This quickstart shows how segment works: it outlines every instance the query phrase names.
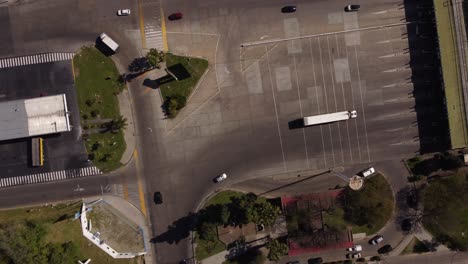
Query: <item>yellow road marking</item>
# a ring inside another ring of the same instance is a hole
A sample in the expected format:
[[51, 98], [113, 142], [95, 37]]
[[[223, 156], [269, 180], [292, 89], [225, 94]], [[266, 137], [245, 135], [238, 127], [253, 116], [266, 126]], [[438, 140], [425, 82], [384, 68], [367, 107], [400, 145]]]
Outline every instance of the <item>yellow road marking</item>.
[[72, 73], [74, 81], [76, 81], [75, 74], [74, 62], [74, 58], [73, 56], [71, 60], [72, 68]]
[[128, 201], [129, 195], [128, 191], [128, 187], [127, 182], [124, 182], [123, 187], [124, 195], [124, 199]]
[[137, 169], [136, 170], [138, 186], [139, 197], [140, 203], [140, 208], [145, 217], [147, 217], [147, 211], [144, 196], [143, 185], [140, 177], [139, 170], [139, 163], [137, 159], [138, 159], [138, 154], [137, 150], [134, 150], [134, 155], [136, 162]]
[[165, 19], [163, 8], [161, 6], [160, 10], [161, 16], [161, 26], [162, 30], [163, 46], [164, 51], [166, 52], [168, 51], [167, 34]]
[[140, 205], [142, 213], [147, 217], [147, 213], [146, 208], [144, 197], [143, 188], [141, 181], [138, 176], [138, 188], [140, 201]]
[[140, 32], [142, 43], [142, 48], [145, 49], [146, 49], [146, 40], [145, 35], [144, 22], [144, 18], [142, 9], [142, 5], [141, 0], [138, 0], [139, 17], [140, 27]]

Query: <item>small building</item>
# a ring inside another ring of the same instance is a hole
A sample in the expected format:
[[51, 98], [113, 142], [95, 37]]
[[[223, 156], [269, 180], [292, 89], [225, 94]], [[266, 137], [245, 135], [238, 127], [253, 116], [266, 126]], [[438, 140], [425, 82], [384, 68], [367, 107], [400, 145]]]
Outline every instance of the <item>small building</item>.
[[71, 131], [69, 116], [65, 94], [20, 100], [8, 101], [0, 103], [0, 141], [21, 138]]

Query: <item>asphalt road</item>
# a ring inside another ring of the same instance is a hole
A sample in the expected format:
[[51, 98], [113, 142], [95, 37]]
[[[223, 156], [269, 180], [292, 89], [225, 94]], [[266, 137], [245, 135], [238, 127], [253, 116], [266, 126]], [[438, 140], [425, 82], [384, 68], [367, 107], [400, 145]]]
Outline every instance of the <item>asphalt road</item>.
[[[172, 1], [162, 4], [166, 14], [178, 11], [184, 12], [184, 19], [167, 23], [170, 49], [174, 52], [208, 57], [211, 63], [210, 71], [192, 99], [183, 118], [171, 122], [160, 115], [161, 100], [157, 91], [143, 87], [141, 79], [131, 81], [130, 87], [135, 107], [138, 158], [134, 167], [122, 171], [122, 179], [135, 181], [136, 176], [144, 177], [146, 184], [146, 202], [155, 236], [156, 256], [159, 263], [176, 263], [182, 259], [192, 257], [189, 235], [191, 215], [207, 195], [218, 189], [250, 179], [300, 171], [323, 170], [331, 167], [353, 165], [353, 171], [358, 171], [372, 164], [414, 155], [420, 148], [418, 117], [430, 115], [433, 110], [428, 107], [414, 109], [412, 74], [406, 64], [410, 64], [410, 56], [406, 51], [409, 45], [406, 37], [405, 12], [399, 1], [357, 1], [364, 7], [357, 13], [344, 13], [342, 1], [299, 1], [297, 13], [281, 14], [279, 10], [286, 3], [279, 1], [224, 1]], [[33, 1], [30, 5], [1, 9], [3, 21], [18, 21], [14, 24], [8, 22], [1, 55], [32, 53], [51, 49], [74, 50], [83, 42], [93, 41], [100, 32], [106, 31], [122, 45], [117, 58], [124, 66], [138, 54], [136, 16], [128, 17], [128, 21], [118, 20], [113, 12], [125, 2], [83, 2]], [[27, 198], [41, 201], [96, 194], [115, 179], [111, 175], [48, 185], [26, 186], [2, 190], [4, 204], [13, 203], [20, 189]], [[358, 119], [318, 127], [296, 128], [292, 122], [303, 116], [351, 109], [358, 110]], [[154, 191], [163, 192], [165, 203], [159, 207], [150, 202]], [[225, 171], [229, 178], [216, 186], [211, 180]], [[44, 8], [57, 11], [58, 16], [50, 19], [45, 18], [47, 12], [37, 13]], [[421, 67], [429, 62], [425, 58], [411, 62], [411, 67]], [[389, 181], [400, 182], [401, 176], [388, 173]], [[43, 25], [45, 33], [27, 25]], [[353, 33], [321, 34], [356, 29]], [[299, 40], [291, 40], [299, 36], [309, 36]], [[260, 45], [256, 41], [273, 41]], [[290, 39], [279, 43], [274, 39]], [[331, 182], [323, 181], [324, 188]], [[77, 12], [70, 14], [70, 7]]]
[[[359, 1], [363, 8], [358, 13], [344, 13], [342, 1], [298, 1], [298, 12], [291, 14], [281, 14], [280, 9], [285, 3], [268, 1], [171, 1], [163, 5], [167, 14], [178, 11], [184, 12], [184, 19], [168, 23], [169, 48], [175, 52], [208, 57], [214, 65], [192, 100], [206, 99], [187, 115], [175, 121], [164, 121], [156, 136], [144, 146], [155, 146], [154, 152], [145, 148], [145, 175], [157, 171], [159, 176], [147, 180], [149, 191], [162, 190], [168, 202], [177, 206], [151, 207], [152, 219], [157, 219], [155, 227], [158, 257], [163, 263], [174, 263], [184, 257], [192, 257], [183, 249], [188, 247], [187, 217], [210, 192], [246, 180], [298, 171], [328, 169], [332, 167], [354, 165], [356, 172], [380, 161], [397, 160], [415, 155], [420, 148], [418, 117], [430, 114], [433, 110], [428, 107], [415, 108], [410, 60], [413, 66], [426, 63], [430, 59], [411, 60], [407, 35], [411, 28], [406, 23], [404, 9], [399, 1]], [[294, 128], [294, 121], [304, 116], [353, 109], [358, 110], [358, 118], [344, 122], [305, 128]], [[228, 180], [218, 185], [211, 183], [212, 178], [224, 172], [228, 174]], [[155, 103], [150, 107], [145, 107], [138, 117], [158, 107]], [[401, 181], [401, 175], [389, 173], [390, 181]], [[344, 30], [357, 30], [351, 33], [323, 34]], [[215, 54], [208, 54], [207, 47], [214, 47]], [[294, 40], [299, 35], [305, 38]], [[324, 179], [324, 185], [331, 185]]]

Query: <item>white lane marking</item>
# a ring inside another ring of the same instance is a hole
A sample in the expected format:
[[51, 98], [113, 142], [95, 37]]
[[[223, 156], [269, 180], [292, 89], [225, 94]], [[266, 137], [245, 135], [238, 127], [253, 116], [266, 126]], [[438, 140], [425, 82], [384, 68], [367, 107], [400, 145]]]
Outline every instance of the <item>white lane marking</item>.
[[[300, 91], [299, 83], [299, 79], [297, 69], [296, 60], [296, 56], [295, 54], [293, 55], [294, 69], [296, 77], [296, 84], [298, 92], [299, 106], [300, 112], [300, 116], [304, 116], [302, 107]], [[303, 133], [304, 145], [305, 149], [306, 159], [307, 168], [309, 169], [310, 167], [308, 154], [307, 145], [305, 128], [303, 127], [302, 129]]]
[[[282, 140], [281, 136], [281, 132], [279, 122], [279, 120], [277, 108], [275, 96], [275, 91], [273, 83], [272, 74], [270, 64], [269, 57], [267, 54], [266, 59], [269, 73], [271, 89], [272, 89], [272, 93], [274, 105], [278, 131], [279, 139], [282, 154], [284, 169], [286, 173], [287, 171], [287, 166], [286, 162], [285, 157]], [[266, 51], [267, 51], [267, 47], [265, 46]]]
[[368, 139], [367, 131], [367, 127], [365, 115], [364, 103], [362, 94], [363, 92], [362, 91], [360, 75], [358, 58], [357, 53], [357, 49], [355, 45], [354, 48], [356, 58], [356, 62], [358, 78], [358, 82], [360, 93], [361, 104], [363, 120], [365, 134], [365, 138], [367, 147], [368, 157], [368, 162], [370, 162], [371, 161], [370, 154]]
[[[309, 47], [311, 56], [312, 66], [313, 75], [314, 81], [314, 85], [315, 89], [318, 113], [320, 113], [320, 101], [318, 97], [317, 78], [316, 79], [315, 68], [315, 63], [312, 50], [312, 46], [311, 39], [309, 39]], [[327, 167], [326, 155], [326, 151], [324, 142], [323, 129], [321, 125], [320, 127], [320, 132], [322, 140], [322, 145], [323, 155], [325, 167]]]
[[[320, 61], [322, 73], [323, 87], [324, 94], [325, 96], [325, 100], [326, 112], [329, 113], [328, 104], [328, 98], [326, 90], [325, 74], [324, 69], [322, 56], [321, 49], [320, 38], [318, 38], [319, 50]], [[332, 157], [333, 161], [333, 165], [334, 167], [336, 163], [335, 159], [332, 133], [331, 132], [331, 127], [330, 125], [326, 125], [328, 128], [330, 137]]]
[[280, 39], [276, 39], [261, 41], [246, 43], [242, 43], [241, 46], [242, 47], [258, 45], [271, 44], [271, 43], [285, 41], [301, 39], [316, 37], [326, 36], [330, 35], [346, 33], [361, 31], [372, 30], [386, 28], [398, 26], [403, 26], [414, 23], [416, 22], [403, 22], [401, 23], [389, 24], [385, 25], [362, 28], [359, 28], [347, 30], [333, 32], [325, 33], [310, 35], [295, 37]]
[[[345, 122], [348, 139], [349, 146], [350, 156], [351, 163], [353, 163], [353, 157], [352, 153], [351, 140], [349, 130], [349, 126], [348, 122]], [[346, 97], [344, 87], [344, 85], [342, 81], [341, 84], [342, 91], [343, 97], [344, 107], [347, 111]], [[340, 57], [340, 52], [338, 40], [338, 35], [335, 35], [335, 42], [337, 49], [338, 57]], [[346, 58], [348, 61], [348, 58], [346, 54]]]
[[[336, 96], [335, 82], [333, 66], [334, 57], [332, 55], [332, 50], [330, 50], [330, 45], [329, 38], [327, 35], [327, 46], [329, 51], [328, 53], [331, 77], [332, 81], [333, 94], [335, 103], [335, 112], [338, 112], [338, 108]], [[342, 163], [344, 163], [344, 154], [343, 147], [341, 139], [341, 131], [339, 122], [336, 123], [336, 124], [338, 128], [339, 140], [340, 147], [341, 151]], [[332, 126], [330, 123], [330, 127]]]

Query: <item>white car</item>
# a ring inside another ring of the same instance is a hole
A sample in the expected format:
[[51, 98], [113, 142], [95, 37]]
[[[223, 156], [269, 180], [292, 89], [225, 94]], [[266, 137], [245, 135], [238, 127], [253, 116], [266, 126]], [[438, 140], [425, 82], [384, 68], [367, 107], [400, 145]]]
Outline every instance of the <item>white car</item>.
[[375, 245], [381, 243], [383, 241], [383, 237], [379, 235], [378, 235], [374, 237], [369, 241], [369, 244]]
[[218, 183], [225, 180], [227, 177], [228, 176], [224, 173], [218, 176], [213, 180], [217, 183]]
[[371, 167], [367, 169], [362, 172], [363, 177], [367, 177], [375, 173], [375, 169], [372, 167]]
[[360, 245], [354, 245], [353, 247], [347, 248], [347, 251], [353, 252], [354, 251], [358, 252], [362, 251], [362, 246]]
[[361, 253], [351, 253], [347, 254], [347, 257], [348, 259], [361, 258]]
[[120, 16], [127, 16], [131, 14], [131, 10], [129, 9], [121, 9], [117, 11], [117, 15]]

